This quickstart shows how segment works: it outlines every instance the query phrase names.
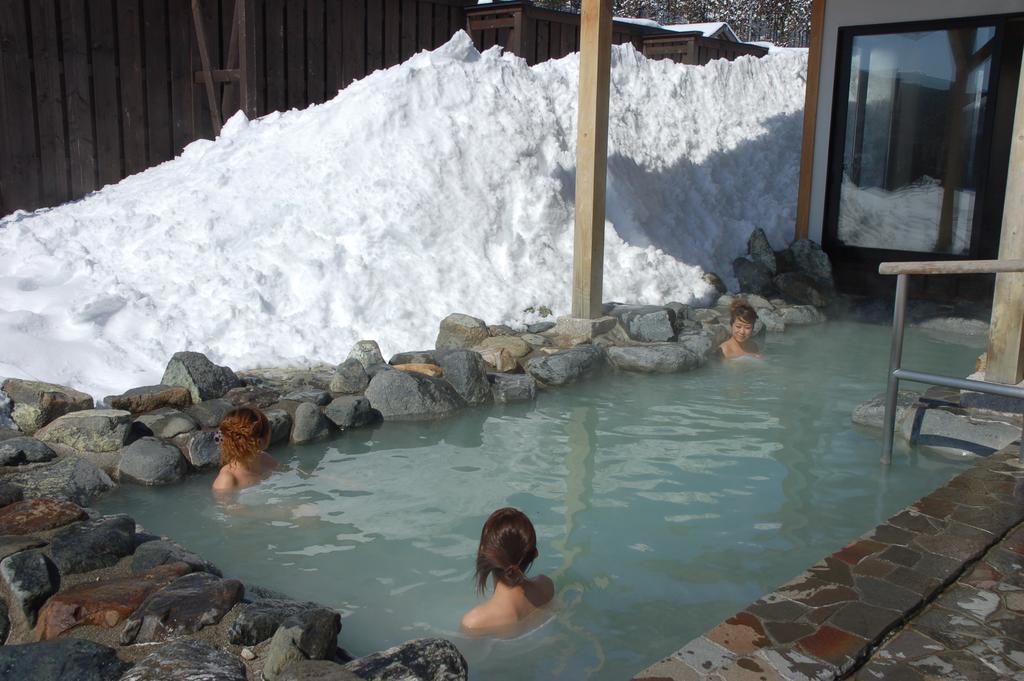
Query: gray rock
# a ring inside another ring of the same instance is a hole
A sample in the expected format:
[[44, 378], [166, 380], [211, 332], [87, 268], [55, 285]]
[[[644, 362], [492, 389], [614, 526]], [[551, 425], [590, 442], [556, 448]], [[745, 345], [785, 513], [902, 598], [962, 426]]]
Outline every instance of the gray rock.
[[286, 667], [278, 677], [278, 681], [364, 681], [362, 679], [346, 669], [338, 663], [326, 660], [299, 660]]
[[238, 615], [229, 628], [228, 635], [230, 643], [238, 645], [256, 645], [272, 637], [282, 623], [291, 617], [300, 613], [321, 608], [318, 604], [310, 602], [302, 602], [284, 598], [270, 598], [243, 605]]
[[176, 352], [169, 361], [160, 384], [187, 388], [194, 403], [223, 397], [231, 389], [243, 385], [231, 368], [214, 364], [201, 352]]
[[435, 349], [439, 350], [446, 349], [466, 349], [477, 345], [489, 336], [489, 332], [483, 320], [467, 315], [455, 313], [449, 315], [441, 321], [438, 335], [435, 344]]
[[[190, 435], [184, 451], [185, 456], [192, 467], [198, 470], [211, 469], [216, 469], [220, 468], [221, 453], [216, 431], [198, 431]], [[273, 430], [273, 421], [271, 423]]]
[[87, 506], [98, 496], [115, 486], [109, 476], [93, 464], [78, 457], [67, 457], [50, 463], [12, 474], [8, 477], [8, 481], [22, 488], [28, 498], [43, 498], [48, 497], [72, 502], [82, 506]]
[[377, 342], [373, 340], [361, 340], [356, 343], [350, 352], [347, 359], [355, 359], [365, 368], [375, 364], [383, 364], [384, 360]]
[[226, 400], [236, 407], [248, 407], [263, 410], [268, 408], [281, 399], [281, 392], [274, 387], [261, 385], [244, 385], [228, 391], [222, 399]]
[[163, 408], [170, 408], [181, 409], [186, 408], [192, 404], [191, 396], [188, 390], [180, 386], [161, 385], [156, 385], [133, 388], [119, 395], [108, 396], [104, 399], [104, 403], [113, 409], [129, 411], [133, 414], [141, 414]]
[[524, 368], [532, 376], [538, 381], [546, 385], [556, 386], [568, 384], [576, 381], [601, 367], [604, 361], [604, 354], [600, 348], [592, 346], [581, 346], [542, 357], [536, 357], [527, 361]]
[[58, 591], [60, 586], [60, 574], [51, 560], [38, 550], [27, 550], [15, 554], [0, 561], [0, 575], [14, 602], [20, 609], [30, 626], [35, 625], [38, 612], [47, 599]]
[[17, 430], [10, 428], [0, 427], [0, 442], [17, 437], [22, 437], [26, 435], [19, 430]]
[[818, 307], [823, 307], [828, 304], [828, 297], [817, 282], [804, 274], [796, 272], [788, 272], [779, 275], [774, 278], [773, 282], [780, 292], [784, 295], [787, 300], [798, 303], [812, 305]]
[[772, 280], [772, 273], [762, 264], [743, 258], [737, 258], [733, 263], [733, 270], [738, 282], [741, 292], [768, 295], [774, 291], [774, 286]]
[[378, 373], [392, 370], [392, 366], [388, 364], [379, 363], [377, 364], [373, 364], [366, 367], [366, 372], [371, 381]]
[[471, 349], [478, 352], [486, 350], [505, 350], [514, 358], [518, 359], [530, 353], [532, 349], [529, 343], [518, 336], [510, 335], [504, 335], [500, 336], [493, 336], [481, 342], [481, 344]]
[[669, 302], [664, 306], [673, 311], [673, 322], [672, 326], [675, 336], [687, 329], [686, 323], [689, 319], [690, 306], [677, 302]]
[[774, 333], [784, 333], [786, 326], [784, 316], [780, 311], [773, 309], [762, 309], [757, 312], [758, 316], [758, 320], [764, 327], [767, 332]]
[[51, 540], [51, 556], [63, 575], [76, 574], [115, 565], [121, 558], [132, 554], [135, 549], [135, 521], [126, 515], [114, 515], [75, 523], [58, 531]]
[[328, 391], [314, 388], [307, 388], [302, 390], [292, 392], [282, 397], [282, 400], [313, 403], [318, 406], [324, 406], [330, 403], [332, 398]]
[[36, 432], [36, 438], [48, 444], [66, 445], [77, 450], [100, 452], [116, 451], [125, 444], [132, 420], [129, 412], [121, 410], [89, 409], [68, 413], [51, 422]]
[[603, 316], [595, 319], [579, 318], [568, 316], [561, 316], [556, 319], [556, 325], [545, 334], [549, 336], [584, 342], [592, 341], [596, 337], [611, 331], [619, 321], [611, 316]]
[[29, 549], [38, 548], [46, 546], [48, 542], [37, 537], [28, 535], [0, 535], [0, 560]]
[[223, 418], [227, 413], [235, 408], [234, 404], [228, 400], [224, 399], [212, 399], [195, 404], [184, 411], [204, 428], [217, 428]]
[[21, 500], [24, 498], [23, 490], [18, 486], [6, 481], [0, 481], [0, 508], [4, 507]]
[[[8, 609], [6, 603], [0, 601], [0, 645], [6, 644], [10, 629], [10, 621]], [[2, 662], [0, 662], [0, 669], [2, 669]]]
[[369, 400], [362, 396], [345, 395], [334, 399], [324, 410], [324, 415], [339, 428], [346, 429], [362, 427], [375, 421], [378, 417], [378, 413], [372, 409]]
[[368, 384], [369, 378], [362, 364], [359, 360], [352, 358], [344, 361], [337, 367], [330, 383], [330, 392], [344, 394], [361, 394]]
[[[857, 424], [880, 429], [883, 427], [884, 419], [885, 392], [881, 392], [868, 401], [862, 403], [855, 408], [852, 415], [852, 421]], [[920, 393], [901, 389], [897, 394], [896, 423], [900, 422], [908, 408], [917, 402], [920, 397]]]
[[689, 309], [689, 318], [694, 321], [702, 323], [707, 322], [718, 322], [720, 319], [720, 314], [717, 309], [709, 308], [701, 308], [697, 309]]
[[712, 339], [713, 346], [717, 347], [731, 337], [731, 331], [728, 325], [720, 323], [704, 323], [703, 328], [704, 332], [708, 333]]
[[292, 415], [285, 410], [281, 409], [269, 409], [264, 412], [271, 425], [271, 437], [270, 444], [272, 445], [287, 441], [289, 439], [293, 423]]
[[[118, 681], [129, 665], [118, 658], [114, 649], [91, 641], [75, 638], [64, 638], [52, 641], [0, 647], [0, 677], [6, 680], [43, 681]], [[131, 679], [128, 681], [143, 681], [140, 679]]]
[[155, 642], [176, 638], [196, 632], [209, 625], [217, 624], [234, 605], [241, 600], [244, 591], [240, 581], [220, 579], [208, 573], [198, 572], [183, 576], [158, 591], [151, 593], [127, 619], [120, 638], [122, 644]]
[[801, 325], [811, 325], [825, 322], [825, 317], [817, 308], [807, 305], [796, 305], [779, 309], [784, 324], [796, 326]]
[[828, 257], [817, 243], [807, 239], [802, 239], [793, 242], [788, 249], [792, 256], [794, 266], [797, 271], [806, 275], [830, 291], [835, 289], [832, 267]]
[[703, 280], [715, 289], [719, 293], [726, 293], [728, 289], [721, 277], [713, 272], [706, 272], [703, 276]]
[[316, 404], [309, 402], [303, 402], [296, 407], [291, 433], [291, 442], [298, 444], [304, 444], [327, 436], [330, 432], [330, 422], [324, 415], [321, 410]]
[[526, 325], [526, 329], [529, 334], [541, 334], [554, 328], [556, 323], [548, 321], [544, 321]]
[[537, 334], [529, 333], [527, 334], [523, 334], [520, 338], [531, 346], [531, 348], [549, 347], [553, 345], [552, 340], [544, 336], [543, 336]]
[[487, 328], [491, 337], [513, 336], [517, 334], [517, 332], [506, 324], [498, 324], [496, 325], [488, 325]]
[[210, 573], [218, 576], [222, 576], [220, 569], [215, 565], [171, 540], [165, 539], [157, 539], [143, 543], [137, 547], [132, 559], [131, 569], [133, 574], [139, 574], [158, 566], [178, 562], [186, 563], [193, 571]]
[[619, 370], [649, 373], [669, 373], [690, 370], [700, 365], [700, 359], [684, 345], [676, 343], [660, 343], [648, 345], [624, 347], [609, 347], [606, 351], [609, 363]]
[[340, 616], [336, 612], [323, 608], [304, 611], [290, 617], [281, 624], [275, 633], [267, 649], [266, 658], [263, 674], [268, 681], [278, 681], [283, 670], [293, 663], [308, 659], [320, 660], [332, 658], [337, 647], [337, 636], [341, 629]]
[[432, 350], [401, 352], [394, 355], [389, 361], [389, 365], [416, 364], [436, 364], [436, 352]]
[[764, 232], [761, 228], [755, 228], [748, 239], [748, 253], [751, 260], [762, 265], [773, 275], [778, 271], [778, 267], [775, 254]]
[[611, 315], [617, 318], [626, 330], [631, 339], [642, 342], [662, 342], [672, 340], [675, 336], [674, 324], [675, 318], [675, 312], [669, 308], [656, 306], [623, 305], [613, 309]]
[[200, 425], [194, 418], [183, 412], [168, 408], [164, 408], [139, 417], [135, 421], [145, 424], [153, 435], [165, 439], [169, 439], [198, 430]]
[[771, 302], [760, 296], [755, 294], [748, 294], [742, 298], [752, 307], [758, 312], [762, 310], [773, 310], [774, 306]]
[[711, 354], [713, 349], [717, 347], [716, 338], [712, 333], [704, 330], [699, 330], [686, 333], [678, 338], [677, 344], [685, 348], [696, 356], [700, 365], [702, 365], [707, 361]]
[[466, 681], [468, 677], [468, 667], [464, 658], [455, 646], [449, 640], [435, 639], [417, 639], [355, 660], [345, 665], [346, 669], [352, 672], [365, 681]]
[[180, 450], [175, 446], [153, 437], [144, 437], [122, 449], [118, 463], [118, 477], [120, 481], [148, 485], [161, 485], [176, 482], [182, 478], [187, 471], [187, 464]]
[[10, 466], [45, 462], [56, 458], [56, 453], [46, 444], [35, 438], [25, 436], [23, 437], [16, 437], [0, 441], [0, 466]]
[[142, 659], [123, 676], [120, 681], [247, 681], [245, 664], [236, 656], [209, 643], [192, 639], [171, 642], [159, 648]]
[[536, 381], [532, 376], [525, 374], [489, 373], [488, 378], [491, 384], [493, 398], [496, 403], [504, 404], [523, 401], [530, 401], [536, 398]]
[[6, 379], [2, 385], [3, 393], [9, 397], [14, 406], [11, 412], [11, 418], [24, 435], [32, 435], [40, 428], [59, 417], [78, 410], [91, 409], [94, 405], [92, 397], [74, 389], [55, 384], [17, 379]]
[[1003, 422], [975, 419], [938, 408], [928, 408], [920, 404], [907, 408], [896, 429], [909, 444], [947, 451], [956, 454], [971, 454], [987, 456], [1004, 448], [1021, 436], [1021, 427]]
[[460, 349], [438, 353], [438, 365], [444, 370], [444, 379], [453, 387], [469, 406], [478, 406], [491, 403], [493, 399], [487, 376], [486, 364], [479, 353], [471, 350]]
[[446, 380], [428, 377], [418, 373], [395, 370], [381, 372], [374, 376], [367, 388], [365, 395], [370, 401], [372, 407], [379, 411], [386, 420], [412, 420], [441, 418], [452, 414], [466, 406], [466, 402]]

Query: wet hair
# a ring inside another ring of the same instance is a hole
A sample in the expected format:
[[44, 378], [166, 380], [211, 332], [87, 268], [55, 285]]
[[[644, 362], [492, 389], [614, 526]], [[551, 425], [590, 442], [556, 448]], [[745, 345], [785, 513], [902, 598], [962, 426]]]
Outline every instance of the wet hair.
[[535, 530], [530, 520], [523, 512], [507, 506], [493, 512], [483, 526], [476, 561], [475, 581], [478, 593], [484, 594], [486, 588], [488, 577], [493, 577], [496, 583], [500, 581], [507, 586], [518, 586], [525, 578], [525, 574], [538, 555]]
[[229, 411], [223, 418], [219, 426], [219, 432], [221, 436], [221, 465], [247, 461], [259, 455], [265, 442], [269, 437], [271, 430], [269, 421], [264, 413], [258, 409], [249, 407], [241, 407]]
[[733, 302], [730, 307], [731, 320], [730, 321], [730, 327], [738, 319], [754, 326], [758, 318], [756, 311], [751, 305], [744, 300], [738, 299]]

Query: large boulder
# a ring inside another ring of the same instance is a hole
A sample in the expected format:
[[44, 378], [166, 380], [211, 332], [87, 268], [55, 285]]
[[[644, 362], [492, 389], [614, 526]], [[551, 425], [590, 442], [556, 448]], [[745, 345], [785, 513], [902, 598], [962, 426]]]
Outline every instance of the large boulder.
[[281, 392], [273, 387], [260, 385], [245, 385], [229, 390], [222, 398], [237, 407], [246, 407], [264, 410], [281, 399]]
[[142, 659], [123, 676], [119, 681], [246, 681], [247, 677], [244, 662], [232, 653], [200, 640], [187, 639], [172, 642], [159, 648]]
[[677, 344], [685, 348], [697, 357], [699, 364], [704, 364], [710, 357], [713, 349], [718, 347], [714, 334], [704, 329], [685, 333], [677, 338]]
[[737, 258], [733, 263], [733, 270], [738, 282], [741, 292], [763, 295], [770, 295], [774, 290], [771, 271], [761, 263], [744, 258]]
[[217, 624], [223, 617], [243, 596], [244, 590], [240, 581], [221, 579], [211, 574], [199, 572], [183, 576], [162, 589], [150, 595], [127, 620], [121, 635], [121, 644], [157, 642], [197, 632], [205, 626]]
[[319, 406], [324, 406], [331, 402], [332, 397], [329, 391], [313, 387], [306, 387], [299, 390], [293, 391], [286, 394], [280, 399], [283, 401], [289, 401], [301, 403], [304, 402], [309, 402]]
[[557, 386], [568, 384], [577, 381], [582, 377], [599, 368], [603, 363], [604, 355], [601, 349], [595, 346], [580, 346], [545, 356], [535, 357], [528, 360], [525, 365], [525, 370], [538, 381], [546, 385]]
[[131, 413], [122, 410], [88, 409], [68, 413], [51, 422], [36, 432], [36, 438], [48, 444], [66, 445], [80, 451], [109, 452], [118, 450], [125, 444], [131, 427]]
[[122, 558], [132, 554], [135, 548], [135, 521], [126, 515], [113, 515], [75, 523], [57, 532], [52, 539], [50, 548], [53, 559], [63, 575], [82, 573], [114, 565]]
[[337, 366], [329, 386], [330, 392], [344, 394], [361, 394], [368, 384], [369, 378], [362, 363], [358, 359], [349, 358]]
[[317, 603], [304, 602], [281, 598], [268, 598], [241, 606], [240, 612], [229, 628], [228, 637], [232, 644], [249, 646], [258, 644], [272, 637], [282, 623], [296, 615], [322, 608]]
[[188, 390], [192, 401], [197, 402], [220, 398], [233, 388], [241, 386], [241, 382], [230, 368], [214, 364], [202, 353], [185, 351], [175, 353], [169, 361], [160, 384], [183, 387]]
[[72, 456], [26, 470], [17, 472], [8, 477], [8, 481], [23, 489], [26, 497], [37, 498], [46, 497], [70, 501], [81, 506], [87, 506], [98, 496], [115, 486], [109, 476], [93, 464], [81, 458]]
[[423, 350], [421, 351], [412, 351], [396, 353], [388, 362], [392, 366], [396, 365], [413, 364], [436, 364], [436, 350]]
[[642, 342], [662, 342], [672, 340], [676, 333], [674, 328], [675, 312], [671, 308], [651, 305], [623, 305], [613, 308], [611, 315], [617, 318], [626, 330], [630, 339]]
[[22, 500], [24, 496], [23, 490], [19, 486], [7, 481], [0, 481], [0, 508], [4, 507]]
[[197, 422], [202, 428], [217, 428], [225, 415], [236, 407], [230, 400], [217, 398], [205, 401], [193, 405], [184, 411]]
[[137, 417], [135, 422], [144, 424], [154, 436], [165, 439], [169, 439], [199, 430], [199, 424], [196, 419], [184, 412], [166, 407]]
[[470, 406], [479, 406], [493, 401], [490, 385], [487, 379], [487, 369], [484, 361], [480, 354], [471, 350], [460, 349], [438, 353], [438, 363], [443, 370], [445, 379], [466, 402]]
[[297, 613], [284, 621], [275, 632], [267, 649], [263, 675], [267, 681], [278, 681], [284, 669], [293, 663], [308, 659], [317, 660], [329, 659], [333, 657], [337, 647], [337, 637], [341, 629], [340, 617], [338, 613], [325, 608], [318, 608]]
[[468, 349], [480, 344], [485, 339], [489, 337], [489, 331], [484, 321], [468, 315], [455, 313], [447, 316], [441, 321], [438, 335], [435, 344], [435, 349], [439, 350], [448, 349]]
[[418, 639], [351, 661], [344, 667], [365, 681], [466, 681], [468, 677], [468, 667], [464, 658], [453, 643], [444, 639], [432, 638], [428, 639]]
[[86, 518], [87, 516], [84, 510], [75, 503], [54, 499], [26, 499], [4, 506], [0, 511], [0, 536], [11, 535], [26, 535], [55, 529]]
[[131, 569], [134, 574], [142, 574], [159, 566], [180, 563], [187, 565], [191, 571], [212, 573], [217, 576], [222, 576], [220, 569], [210, 562], [169, 539], [159, 539], [145, 542], [138, 546], [132, 558]]
[[536, 398], [536, 380], [528, 374], [489, 373], [488, 378], [491, 384], [493, 398], [496, 403], [503, 404], [524, 401], [530, 401]]
[[[220, 443], [216, 431], [198, 431], [190, 435], [184, 448], [183, 453], [192, 467], [198, 470], [209, 469], [216, 469], [220, 468], [221, 454]], [[275, 422], [271, 419], [272, 433]], [[272, 418], [267, 412], [268, 419]], [[290, 423], [290, 417], [284, 414], [288, 418]]]
[[566, 316], [558, 317], [554, 326], [543, 334], [554, 339], [555, 343], [563, 347], [568, 347], [592, 342], [596, 338], [612, 330], [618, 322], [615, 317], [607, 315], [595, 319]]
[[186, 461], [177, 447], [154, 437], [144, 437], [121, 450], [117, 471], [119, 480], [123, 482], [131, 482], [146, 485], [160, 485], [174, 483], [181, 479], [187, 471]]
[[324, 415], [317, 405], [311, 402], [302, 402], [296, 408], [291, 433], [291, 442], [298, 444], [304, 444], [327, 436], [330, 432], [330, 422]]
[[343, 430], [365, 426], [373, 422], [378, 418], [378, 414], [371, 406], [369, 400], [362, 396], [344, 395], [333, 400], [324, 410], [324, 415], [339, 428]]
[[349, 354], [347, 359], [358, 361], [365, 369], [371, 366], [384, 363], [383, 357], [377, 342], [373, 340], [361, 340], [355, 344]]
[[828, 295], [818, 283], [807, 275], [797, 272], [787, 272], [776, 276], [773, 280], [774, 284], [786, 299], [793, 302], [821, 307], [828, 305]]
[[30, 625], [35, 626], [38, 611], [48, 598], [57, 592], [60, 586], [60, 575], [55, 564], [40, 550], [29, 550], [16, 553], [0, 562], [0, 578], [11, 595], [13, 603], [19, 608]]
[[136, 415], [164, 408], [184, 409], [192, 404], [191, 395], [185, 387], [162, 385], [156, 385], [133, 388], [119, 395], [105, 397], [104, 401], [110, 408], [128, 411]]
[[818, 244], [808, 239], [802, 239], [793, 242], [787, 249], [792, 257], [793, 265], [797, 271], [806, 275], [830, 291], [835, 289], [832, 266], [828, 257]]
[[793, 326], [818, 324], [826, 321], [824, 314], [814, 306], [806, 305], [796, 305], [788, 307], [780, 308], [779, 311], [784, 324]]
[[484, 340], [472, 349], [478, 352], [482, 353], [489, 350], [505, 351], [514, 358], [519, 358], [529, 354], [532, 350], [530, 344], [518, 336], [514, 335], [502, 335], [500, 336], [493, 336]]
[[466, 402], [446, 380], [428, 377], [418, 373], [399, 371], [383, 371], [374, 376], [367, 388], [365, 395], [373, 407], [387, 420], [412, 420], [441, 418], [451, 415], [466, 406]]
[[[272, 445], [287, 441], [289, 439], [293, 423], [293, 415], [286, 410], [282, 409], [269, 409], [264, 412], [270, 423], [271, 429], [271, 437], [270, 444]], [[219, 451], [216, 464], [219, 465]]]
[[48, 423], [61, 416], [76, 411], [93, 408], [94, 402], [91, 396], [68, 387], [48, 383], [18, 379], [6, 379], [2, 385], [2, 389], [14, 405], [10, 417], [24, 434], [31, 435]]
[[[91, 641], [74, 638], [67, 638], [54, 641], [17, 645], [0, 646], [0, 678], [7, 680], [38, 681], [118, 681], [129, 665], [119, 659], [114, 649]], [[162, 681], [170, 677], [160, 677]]]
[[611, 365], [620, 370], [648, 373], [668, 373], [684, 371], [695, 368], [701, 364], [700, 358], [684, 345], [676, 343], [660, 343], [640, 346], [618, 347], [610, 347], [606, 349], [608, 360]]
[[770, 244], [764, 231], [760, 228], [755, 228], [748, 239], [748, 255], [751, 260], [764, 266], [773, 276], [779, 270], [775, 253]]
[[38, 439], [30, 437], [14, 437], [0, 441], [0, 466], [13, 466], [31, 463], [40, 463], [49, 461], [56, 458], [56, 453], [47, 445]]

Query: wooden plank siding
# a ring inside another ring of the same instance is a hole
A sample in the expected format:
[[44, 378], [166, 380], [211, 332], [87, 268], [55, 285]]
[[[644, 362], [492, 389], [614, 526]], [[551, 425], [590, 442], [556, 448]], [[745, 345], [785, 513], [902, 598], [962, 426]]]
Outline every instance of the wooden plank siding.
[[[173, 157], [194, 140], [212, 137], [214, 128], [189, 0], [0, 0], [0, 187], [0, 215], [68, 202]], [[219, 116], [226, 121], [240, 106], [256, 116], [324, 102], [348, 84], [378, 69], [393, 66], [421, 50], [437, 48], [466, 26], [465, 0], [237, 0], [200, 0], [199, 5]], [[493, 32], [492, 42], [511, 40], [511, 26]], [[248, 90], [248, 102], [242, 102], [242, 81]]]

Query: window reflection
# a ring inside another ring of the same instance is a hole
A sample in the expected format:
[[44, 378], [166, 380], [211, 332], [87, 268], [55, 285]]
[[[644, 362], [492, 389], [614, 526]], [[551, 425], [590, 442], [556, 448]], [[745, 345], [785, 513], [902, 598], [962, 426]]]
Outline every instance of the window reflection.
[[892, 34], [854, 36], [850, 50], [850, 81], [837, 232], [840, 240], [850, 246], [952, 254], [969, 253], [974, 215], [979, 140], [984, 122], [995, 27], [977, 27]]

